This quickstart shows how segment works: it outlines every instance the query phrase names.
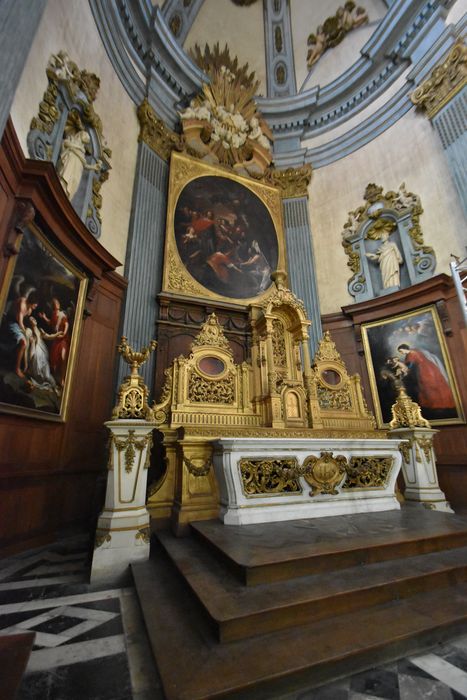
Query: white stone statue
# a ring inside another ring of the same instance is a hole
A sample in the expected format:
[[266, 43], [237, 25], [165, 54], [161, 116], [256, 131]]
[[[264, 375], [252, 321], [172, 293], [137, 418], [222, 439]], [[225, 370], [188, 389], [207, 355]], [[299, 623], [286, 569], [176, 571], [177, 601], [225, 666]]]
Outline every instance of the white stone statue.
[[57, 167], [57, 171], [62, 185], [70, 201], [72, 200], [78, 189], [81, 181], [84, 170], [93, 170], [99, 172], [102, 166], [100, 159], [94, 164], [89, 164], [86, 160], [86, 147], [90, 142], [90, 137], [87, 131], [81, 129], [75, 133], [65, 137], [62, 144], [61, 151]]
[[418, 196], [406, 190], [405, 182], [402, 182], [399, 188], [395, 202], [396, 209], [414, 208], [415, 206], [420, 204], [420, 200]]
[[319, 59], [325, 51], [327, 47], [327, 39], [322, 26], [319, 26], [317, 30], [316, 35], [312, 34], [309, 35], [307, 44], [310, 47], [307, 56], [307, 67], [310, 69]]
[[383, 287], [385, 289], [395, 287], [400, 288], [400, 265], [403, 264], [403, 258], [396, 243], [388, 240], [390, 235], [388, 231], [383, 231], [381, 235], [382, 244], [375, 253], [366, 253], [366, 257], [378, 263], [379, 264]]

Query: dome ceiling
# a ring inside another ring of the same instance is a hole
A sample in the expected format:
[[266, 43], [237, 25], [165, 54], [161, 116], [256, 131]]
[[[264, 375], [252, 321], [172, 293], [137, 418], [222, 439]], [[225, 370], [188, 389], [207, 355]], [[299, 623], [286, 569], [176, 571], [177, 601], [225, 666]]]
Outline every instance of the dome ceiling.
[[237, 56], [241, 65], [247, 63], [259, 82], [257, 102], [274, 135], [274, 159], [278, 167], [296, 166], [310, 161], [316, 168], [345, 155], [373, 138], [411, 108], [410, 93], [465, 28], [463, 19], [447, 26], [448, 11], [456, 4], [454, 0], [332, 0], [222, 0], [97, 0], [89, 1], [107, 51], [124, 86], [137, 105], [146, 96], [156, 112], [170, 128], [178, 128], [180, 112], [208, 79], [190, 57], [190, 50], [196, 45], [228, 45], [231, 56]]

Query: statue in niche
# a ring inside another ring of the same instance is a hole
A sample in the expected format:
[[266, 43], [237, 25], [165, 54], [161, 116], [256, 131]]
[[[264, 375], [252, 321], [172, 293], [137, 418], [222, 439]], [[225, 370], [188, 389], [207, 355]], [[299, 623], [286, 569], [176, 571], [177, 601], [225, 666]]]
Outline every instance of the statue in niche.
[[86, 159], [86, 150], [89, 146], [91, 141], [89, 134], [79, 122], [74, 133], [72, 129], [66, 128], [57, 165], [57, 170], [59, 177], [61, 183], [70, 202], [78, 190], [80, 185], [84, 170], [92, 170], [99, 173], [103, 164], [98, 159], [95, 164], [88, 163]]
[[382, 244], [375, 253], [366, 253], [367, 258], [376, 262], [379, 264], [383, 289], [387, 289], [395, 287], [400, 288], [400, 266], [404, 261], [399, 249], [396, 243], [389, 240], [390, 233], [387, 229], [382, 231], [381, 238]]
[[365, 203], [349, 213], [342, 232], [342, 244], [348, 257], [347, 263], [353, 274], [348, 283], [349, 292], [357, 303], [410, 286], [431, 277], [436, 267], [436, 261], [433, 249], [424, 243], [420, 220], [423, 210], [420, 197], [407, 189], [403, 181], [398, 189], [385, 192], [382, 186], [371, 183], [367, 185], [364, 195]]

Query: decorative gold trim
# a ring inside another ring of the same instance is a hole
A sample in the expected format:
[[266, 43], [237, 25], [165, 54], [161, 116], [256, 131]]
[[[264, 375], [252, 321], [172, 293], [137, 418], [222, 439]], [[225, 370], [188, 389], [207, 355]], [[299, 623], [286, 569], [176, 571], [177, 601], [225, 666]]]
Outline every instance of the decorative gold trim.
[[135, 536], [135, 540], [140, 540], [145, 544], [149, 544], [150, 542], [151, 535], [151, 531], [149, 526], [147, 526], [143, 528], [140, 528], [137, 532]]
[[137, 114], [140, 125], [140, 131], [138, 141], [143, 142], [147, 145], [163, 160], [168, 161], [173, 150], [181, 150], [182, 146], [182, 137], [169, 129], [158, 117], [146, 98], [137, 109]]
[[283, 495], [284, 494], [302, 494], [302, 489], [297, 478], [298, 474], [298, 464], [296, 458], [286, 459], [277, 458], [279, 459], [241, 459], [239, 465], [240, 474], [242, 482], [242, 488], [245, 496], [249, 497]]
[[320, 457], [310, 456], [305, 459], [300, 471], [303, 475], [306, 481], [312, 488], [309, 496], [316, 496], [321, 494], [334, 495], [338, 494], [337, 487], [342, 481], [346, 473], [348, 463], [347, 458], [341, 455], [334, 457], [332, 451], [321, 451]]
[[308, 188], [310, 184], [312, 175], [312, 167], [309, 163], [305, 165], [297, 168], [289, 168], [282, 170], [274, 168], [270, 168], [265, 175], [265, 181], [279, 189], [282, 199], [296, 198], [303, 197], [308, 197]]
[[362, 456], [351, 457], [349, 464], [346, 467], [347, 477], [342, 487], [343, 490], [356, 489], [379, 488], [385, 488], [387, 487], [393, 464], [393, 457]]
[[208, 459], [199, 467], [195, 465], [193, 461], [184, 456], [183, 458], [183, 462], [191, 475], [198, 477], [206, 476], [212, 468], [212, 459]]
[[467, 85], [467, 47], [460, 37], [455, 44], [444, 61], [433, 69], [429, 78], [419, 85], [411, 95], [412, 103], [426, 111], [427, 117], [431, 119], [457, 94]]
[[99, 530], [99, 528], [96, 532], [94, 545], [94, 549], [96, 549], [100, 547], [106, 542], [110, 542], [111, 540], [111, 535], [109, 530]]

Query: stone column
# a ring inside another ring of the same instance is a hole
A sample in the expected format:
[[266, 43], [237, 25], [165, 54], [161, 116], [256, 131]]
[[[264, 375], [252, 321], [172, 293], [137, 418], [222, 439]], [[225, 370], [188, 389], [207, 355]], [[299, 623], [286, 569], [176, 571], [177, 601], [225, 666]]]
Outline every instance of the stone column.
[[394, 429], [390, 431], [390, 438], [406, 441], [400, 444], [400, 450], [402, 454], [402, 469], [406, 487], [404, 496], [407, 503], [418, 503], [429, 509], [447, 512], [454, 512], [447, 501], [444, 493], [439, 486], [436, 467], [435, 455], [433, 447], [433, 437], [438, 431], [432, 429], [420, 427]]
[[107, 485], [104, 509], [98, 519], [91, 573], [91, 583], [102, 582], [118, 582], [125, 574], [131, 561], [145, 560], [149, 557], [150, 537], [150, 520], [146, 505], [146, 487], [154, 424], [147, 421], [131, 420], [111, 420], [105, 424], [111, 433]]
[[273, 171], [272, 178], [273, 184], [280, 189], [283, 200], [284, 223], [290, 288], [297, 297], [303, 301], [311, 322], [309, 330], [309, 346], [311, 358], [315, 354], [318, 343], [322, 336], [321, 318], [316, 276], [311, 230], [309, 216], [308, 186], [311, 179], [311, 166], [307, 165], [300, 168]]
[[450, 171], [464, 210], [467, 217], [467, 169], [466, 165], [467, 151], [467, 48], [460, 38], [449, 53], [444, 62], [434, 68], [429, 79], [425, 80], [411, 95], [412, 103], [424, 109], [434, 128], [438, 134], [445, 152]]
[[[159, 120], [148, 103], [144, 101], [138, 109], [138, 115], [141, 127], [137, 160], [129, 235], [125, 268], [125, 276], [129, 279], [123, 316], [122, 332], [134, 345], [141, 345], [149, 338], [155, 337], [158, 312], [157, 296], [161, 288], [164, 250], [167, 194], [169, 169], [168, 160], [178, 137]], [[151, 357], [141, 370], [145, 382], [151, 389], [154, 384], [155, 355]], [[118, 380], [119, 385], [125, 373], [124, 363], [120, 362]]]
[[295, 73], [293, 45], [291, 30], [290, 9], [289, 0], [265, 0], [264, 5], [267, 81], [268, 97], [284, 96], [296, 94], [297, 91]]
[[1, 0], [0, 5], [0, 63], [1, 67], [0, 78], [0, 139], [1, 139], [10, 111], [14, 96], [16, 90], [47, 0]]

